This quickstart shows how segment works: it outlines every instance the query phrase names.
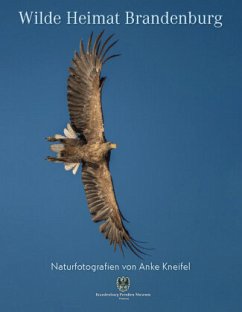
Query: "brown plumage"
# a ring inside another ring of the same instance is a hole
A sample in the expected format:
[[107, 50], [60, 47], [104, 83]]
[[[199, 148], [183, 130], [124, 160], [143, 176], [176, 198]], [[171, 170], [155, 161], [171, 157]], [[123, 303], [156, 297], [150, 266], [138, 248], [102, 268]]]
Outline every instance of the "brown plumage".
[[51, 150], [57, 153], [57, 157], [48, 157], [48, 161], [59, 162], [64, 162], [66, 170], [73, 170], [74, 175], [76, 173], [80, 163], [82, 163], [82, 179], [86, 195], [88, 206], [94, 222], [103, 222], [100, 226], [100, 230], [113, 246], [116, 251], [117, 244], [123, 252], [123, 246], [127, 247], [139, 257], [143, 252], [137, 243], [130, 235], [123, 223], [124, 219], [119, 209], [115, 195], [111, 176], [109, 168], [109, 164], [111, 149], [116, 148], [116, 144], [109, 142], [105, 139], [101, 98], [102, 89], [105, 78], [100, 76], [102, 67], [105, 62], [111, 58], [118, 56], [115, 54], [108, 57], [108, 53], [117, 41], [110, 44], [110, 41], [113, 35], [110, 36], [101, 44], [103, 33], [102, 31], [97, 37], [92, 45], [92, 33], [89, 39], [86, 50], [85, 50], [82, 40], [80, 46], [80, 53], [75, 53], [71, 66], [69, 70], [70, 74], [68, 80], [68, 107], [70, 116], [71, 124], [64, 130], [65, 136], [57, 134], [52, 137], [48, 137], [48, 140], [52, 142], [57, 141], [61, 143], [51, 145]]

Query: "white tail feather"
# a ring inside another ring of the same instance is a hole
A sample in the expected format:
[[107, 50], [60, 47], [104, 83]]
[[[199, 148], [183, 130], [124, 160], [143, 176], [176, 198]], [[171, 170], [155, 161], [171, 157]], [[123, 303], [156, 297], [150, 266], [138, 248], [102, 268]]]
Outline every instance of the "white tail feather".
[[68, 171], [72, 170], [73, 174], [75, 175], [77, 172], [80, 165], [80, 163], [65, 163], [64, 167], [66, 171]]
[[50, 147], [50, 149], [54, 152], [58, 153], [64, 150], [64, 145], [62, 144], [52, 144]]
[[54, 138], [58, 140], [61, 139], [65, 139], [66, 137], [62, 135], [58, 134], [56, 134], [55, 133]]
[[75, 132], [72, 128], [70, 124], [68, 122], [67, 126], [68, 127], [64, 129], [64, 133], [67, 138], [75, 139], [77, 138], [77, 134]]
[[72, 167], [75, 167], [76, 163], [65, 163], [65, 167], [64, 165], [65, 169], [66, 170], [68, 171], [74, 168]]
[[80, 163], [77, 163], [73, 169], [72, 171], [74, 175], [76, 174], [80, 165]]
[[72, 136], [73, 138], [77, 138], [77, 134], [76, 133], [73, 129], [69, 123], [67, 125], [67, 129]]
[[66, 137], [67, 138], [71, 138], [69, 131], [65, 128], [64, 129], [64, 133]]

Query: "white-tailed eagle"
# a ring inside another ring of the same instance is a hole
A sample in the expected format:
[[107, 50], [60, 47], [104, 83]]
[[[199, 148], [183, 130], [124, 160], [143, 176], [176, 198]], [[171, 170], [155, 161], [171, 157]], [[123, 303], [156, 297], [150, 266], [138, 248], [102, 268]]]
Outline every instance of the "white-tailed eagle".
[[82, 163], [82, 179], [84, 186], [88, 206], [94, 222], [103, 222], [100, 226], [100, 230], [113, 246], [115, 251], [117, 244], [123, 253], [123, 246], [127, 247], [135, 254], [140, 257], [144, 253], [136, 240], [133, 239], [123, 224], [124, 218], [121, 213], [116, 199], [109, 167], [110, 155], [112, 149], [116, 148], [116, 144], [107, 141], [105, 137], [101, 98], [102, 89], [105, 78], [101, 76], [101, 71], [103, 64], [118, 54], [109, 56], [110, 49], [114, 46], [117, 41], [110, 43], [112, 35], [102, 42], [103, 31], [101, 32], [92, 45], [92, 33], [89, 39], [85, 50], [82, 39], [80, 45], [80, 53], [75, 53], [69, 72], [68, 85], [68, 106], [70, 117], [70, 122], [64, 130], [64, 135], [56, 134], [46, 139], [51, 142], [59, 142], [50, 146], [51, 150], [56, 152], [56, 157], [47, 157], [48, 160], [54, 162], [63, 162], [66, 170], [72, 170], [75, 175], [79, 167]]

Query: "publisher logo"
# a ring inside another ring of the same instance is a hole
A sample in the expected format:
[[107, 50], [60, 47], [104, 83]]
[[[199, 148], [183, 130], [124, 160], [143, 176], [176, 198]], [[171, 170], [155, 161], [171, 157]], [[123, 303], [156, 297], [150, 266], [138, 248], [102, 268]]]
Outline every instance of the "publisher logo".
[[119, 291], [124, 292], [128, 291], [128, 290], [130, 286], [130, 281], [129, 277], [127, 277], [121, 276], [123, 277], [118, 277], [116, 281], [116, 284]]

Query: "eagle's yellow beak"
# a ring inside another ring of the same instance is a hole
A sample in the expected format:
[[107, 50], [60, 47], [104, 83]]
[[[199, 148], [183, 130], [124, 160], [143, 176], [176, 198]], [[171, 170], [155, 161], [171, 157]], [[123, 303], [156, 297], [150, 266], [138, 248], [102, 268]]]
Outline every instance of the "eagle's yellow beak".
[[117, 144], [111, 143], [113, 144], [110, 144], [111, 149], [116, 149], [117, 148]]

